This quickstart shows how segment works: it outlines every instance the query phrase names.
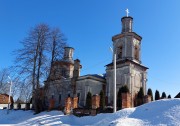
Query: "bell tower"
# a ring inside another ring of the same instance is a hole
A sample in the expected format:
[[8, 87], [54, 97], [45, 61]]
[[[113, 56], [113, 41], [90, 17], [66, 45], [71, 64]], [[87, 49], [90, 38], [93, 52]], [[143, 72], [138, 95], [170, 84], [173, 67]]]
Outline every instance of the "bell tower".
[[[121, 22], [122, 28], [120, 34], [115, 35], [112, 37], [113, 47], [114, 53], [116, 53], [116, 93], [120, 90], [118, 89], [124, 85], [127, 85], [131, 94], [132, 107], [133, 105], [134, 107], [134, 100], [136, 95], [142, 86], [145, 94], [146, 94], [147, 69], [149, 69], [141, 64], [141, 43], [142, 37], [137, 34], [138, 33], [133, 32], [133, 18], [127, 14], [130, 12], [126, 9], [127, 15], [121, 18]], [[113, 62], [107, 65], [106, 66], [106, 76], [107, 85], [106, 94], [108, 98], [108, 104], [112, 103], [113, 99], [113, 88], [114, 76], [113, 71], [114, 73], [114, 67]], [[113, 53], [112, 59], [114, 58], [114, 54]]]
[[129, 16], [126, 16], [121, 19], [122, 24], [122, 28], [121, 33], [112, 37], [113, 45], [114, 50], [117, 56], [117, 58], [116, 60], [118, 61], [127, 59], [132, 60], [137, 63], [141, 64], [141, 39], [143, 38], [134, 32], [133, 31], [133, 18]]

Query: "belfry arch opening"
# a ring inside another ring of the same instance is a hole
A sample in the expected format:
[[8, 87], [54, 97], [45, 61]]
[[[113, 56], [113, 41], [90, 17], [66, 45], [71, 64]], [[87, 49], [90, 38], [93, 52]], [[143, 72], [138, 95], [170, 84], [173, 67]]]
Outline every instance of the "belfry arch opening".
[[139, 60], [139, 46], [137, 44], [134, 48], [134, 58], [137, 60]]
[[118, 48], [118, 59], [121, 59], [122, 57], [122, 52], [123, 48], [124, 47], [120, 46]]

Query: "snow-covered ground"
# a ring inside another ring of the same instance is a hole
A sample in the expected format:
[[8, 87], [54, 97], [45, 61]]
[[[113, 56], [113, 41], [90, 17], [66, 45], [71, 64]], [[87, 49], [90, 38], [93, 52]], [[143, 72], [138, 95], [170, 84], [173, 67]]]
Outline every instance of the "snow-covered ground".
[[124, 109], [115, 113], [102, 114], [98, 114], [97, 116], [76, 117], [72, 115], [65, 115], [61, 112], [59, 111], [43, 112], [39, 114], [35, 115], [33, 115], [33, 111], [23, 111], [19, 110], [15, 111], [16, 110], [11, 110], [9, 114], [7, 116], [7, 110], [0, 110], [0, 124], [4, 124], [29, 125], [45, 125], [76, 126], [92, 125], [95, 126], [180, 126], [180, 99], [164, 99], [157, 101], [153, 102], [134, 108], [132, 108]]

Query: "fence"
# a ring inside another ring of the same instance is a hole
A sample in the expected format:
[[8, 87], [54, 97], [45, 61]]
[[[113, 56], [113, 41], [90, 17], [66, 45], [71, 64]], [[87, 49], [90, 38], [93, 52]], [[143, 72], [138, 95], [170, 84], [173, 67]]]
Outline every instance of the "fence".
[[[32, 108], [32, 104], [29, 104], [29, 108], [27, 104], [19, 104], [14, 103], [13, 105], [13, 109], [27, 109], [28, 110]], [[0, 109], [4, 109], [8, 108], [8, 104], [0, 104]], [[18, 104], [19, 105], [21, 106], [19, 108]]]

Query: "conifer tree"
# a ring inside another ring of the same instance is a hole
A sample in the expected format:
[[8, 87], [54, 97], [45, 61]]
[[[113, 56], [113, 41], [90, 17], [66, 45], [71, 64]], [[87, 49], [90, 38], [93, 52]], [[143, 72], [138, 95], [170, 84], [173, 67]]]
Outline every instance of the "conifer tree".
[[149, 88], [147, 94], [151, 96], [151, 101], [153, 101], [153, 94], [151, 88]]
[[137, 106], [138, 106], [143, 104], [143, 100], [144, 94], [143, 88], [141, 87], [137, 95], [137, 100], [136, 98], [137, 102], [137, 104], [136, 102]]
[[144, 92], [142, 87], [141, 87], [138, 93], [138, 96], [137, 97], [142, 99], [144, 96]]
[[155, 95], [155, 100], [159, 100], [160, 98], [160, 94], [158, 90], [156, 90]]
[[162, 99], [166, 98], [166, 94], [167, 93], [163, 92], [161, 97]]
[[91, 92], [88, 92], [86, 99], [86, 108], [90, 109], [92, 106], [92, 96]]
[[180, 98], [180, 92], [174, 97], [175, 98]]
[[104, 110], [105, 106], [105, 97], [104, 92], [105, 91], [101, 90], [100, 95], [100, 109], [103, 110]]
[[171, 95], [168, 95], [168, 98], [171, 99]]
[[125, 85], [121, 87], [122, 94], [123, 93], [128, 93], [129, 91], [128, 87], [126, 86], [128, 85]]

